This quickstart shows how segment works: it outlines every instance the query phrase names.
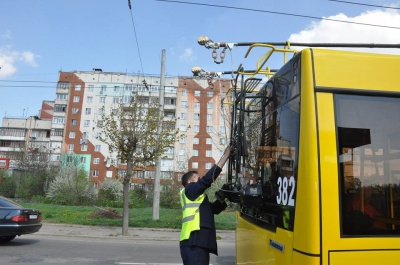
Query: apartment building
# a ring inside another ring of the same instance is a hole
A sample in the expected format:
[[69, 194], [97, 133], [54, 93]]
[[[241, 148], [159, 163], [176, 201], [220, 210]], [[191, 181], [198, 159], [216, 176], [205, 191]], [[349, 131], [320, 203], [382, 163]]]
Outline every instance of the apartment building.
[[[95, 138], [101, 131], [97, 126], [104, 109], [108, 110], [118, 109], [119, 102], [128, 103], [133, 92], [137, 92], [143, 97], [160, 98], [160, 76], [134, 75], [124, 73], [104, 72], [99, 68], [91, 71], [60, 72], [54, 105], [54, 112], [52, 118], [52, 134], [59, 133], [59, 137], [63, 139], [61, 143], [61, 153], [67, 163], [79, 160], [89, 174], [91, 180], [96, 186], [108, 178], [116, 178], [126, 173], [126, 165], [120, 163], [115, 155], [109, 152], [107, 145]], [[226, 144], [229, 132], [229, 107], [221, 104], [221, 99], [225, 97], [226, 92], [229, 88], [229, 80], [216, 80], [210, 89], [209, 81], [190, 77], [166, 77], [164, 85], [164, 119], [177, 118], [176, 126], [185, 136], [180, 138], [175, 145], [170, 147], [162, 158], [161, 165], [161, 184], [167, 184], [181, 173], [188, 170], [196, 170], [203, 175], [219, 159]], [[154, 166], [134, 172], [131, 185], [144, 185], [151, 184], [154, 178]]]
[[0, 127], [0, 160], [7, 161], [7, 163], [2, 162], [0, 168], [9, 169], [20, 169], [22, 164], [26, 163], [28, 161], [32, 163], [42, 163], [49, 166], [54, 165], [58, 165], [61, 157], [61, 148], [62, 138], [58, 139], [54, 136], [54, 132], [52, 129], [52, 115], [54, 107], [54, 101], [43, 101], [41, 111], [38, 115], [26, 117], [4, 117], [2, 121], [2, 127]]

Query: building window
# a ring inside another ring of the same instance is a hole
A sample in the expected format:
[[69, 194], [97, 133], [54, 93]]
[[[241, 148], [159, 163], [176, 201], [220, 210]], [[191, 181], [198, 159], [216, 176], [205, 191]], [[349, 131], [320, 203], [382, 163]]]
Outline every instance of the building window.
[[199, 109], [200, 107], [200, 102], [195, 102], [194, 104], [194, 108]]
[[193, 130], [194, 128], [194, 132], [199, 132], [199, 125], [194, 125]]
[[105, 114], [104, 113], [104, 109], [103, 108], [99, 108], [98, 110], [98, 114], [101, 115]]
[[200, 90], [195, 90], [194, 93], [195, 96], [198, 97], [202, 94], [201, 93]]
[[182, 120], [186, 120], [187, 118], [187, 113], [181, 113], [181, 118]]
[[211, 169], [212, 165], [212, 164], [208, 162], [207, 164], [206, 162], [205, 168], [207, 169]]
[[197, 150], [193, 150], [193, 156], [198, 156], [199, 155], [199, 151]]
[[106, 102], [106, 98], [104, 97], [100, 97], [100, 103], [105, 103]]
[[86, 102], [88, 103], [92, 103], [93, 101], [93, 97], [91, 96], [87, 96], [87, 98]]
[[91, 113], [91, 108], [86, 108], [85, 110], [85, 114], [88, 115], [92, 114]]
[[66, 108], [66, 105], [56, 104], [55, 103], [54, 110], [56, 112], [65, 112]]
[[119, 92], [120, 86], [114, 86], [114, 92]]
[[79, 108], [72, 108], [72, 112], [73, 114], [77, 114], [79, 112]]
[[199, 144], [199, 138], [195, 137], [194, 139], [193, 137], [193, 144]]
[[99, 176], [99, 170], [93, 170], [92, 175], [92, 176], [97, 177]]
[[63, 117], [53, 117], [53, 123], [58, 124], [64, 124], [65, 122], [65, 118]]
[[179, 151], [179, 155], [182, 156], [186, 155], [185, 154], [185, 150], [184, 149], [180, 149]]
[[180, 131], [186, 131], [186, 125], [180, 125]]
[[213, 103], [212, 102], [208, 102], [207, 105], [208, 108], [211, 109], [213, 108]]
[[200, 114], [198, 113], [194, 113], [194, 120], [199, 120], [200, 116]]
[[226, 139], [224, 138], [220, 138], [220, 143], [221, 145], [225, 145], [226, 143]]
[[118, 104], [120, 102], [119, 98], [120, 100], [120, 97], [117, 97], [117, 96], [113, 98], [113, 102], [114, 104]]
[[86, 157], [85, 156], [81, 156], [81, 163], [84, 163], [82, 164], [86, 163]]
[[100, 158], [94, 158], [93, 160], [93, 164], [99, 164], [100, 162]]
[[68, 149], [69, 151], [73, 151], [74, 149], [74, 144], [68, 144]]
[[100, 152], [101, 148], [101, 145], [95, 145], [95, 151]]
[[166, 151], [164, 152], [167, 154], [173, 154], [174, 152], [174, 148], [172, 147], [167, 147]]
[[57, 85], [57, 88], [62, 89], [69, 89], [70, 87], [70, 83], [63, 82], [59, 82]]
[[57, 93], [56, 95], [56, 99], [61, 100], [67, 100], [68, 98], [68, 94], [62, 93]]
[[80, 100], [80, 96], [74, 96], [73, 98], [73, 102], [79, 102]]
[[90, 127], [90, 120], [84, 120], [84, 127]]
[[186, 101], [181, 101], [181, 107], [184, 108], [188, 108], [188, 102]]
[[212, 150], [206, 150], [206, 157], [212, 157]]
[[76, 132], [72, 132], [72, 130], [69, 134], [69, 138], [75, 138], [76, 136]]
[[175, 93], [176, 95], [177, 91], [177, 87], [171, 86], [165, 86], [165, 92], [168, 93]]
[[61, 148], [62, 143], [60, 142], [51, 142], [51, 148]]
[[225, 126], [220, 126], [220, 128], [219, 132], [221, 133], [225, 133], [226, 130]]
[[129, 104], [131, 102], [132, 96], [128, 95], [126, 95], [122, 97], [122, 103], [127, 104]]
[[72, 119], [71, 121], [71, 125], [74, 126], [78, 125], [77, 124], [77, 120], [76, 119]]
[[89, 137], [89, 132], [83, 132], [83, 134], [82, 138], [84, 139], [88, 139]]
[[188, 90], [184, 89], [182, 91], [182, 96], [187, 96], [187, 91]]
[[208, 97], [213, 97], [213, 91], [208, 91], [207, 93]]
[[186, 142], [186, 138], [183, 136], [182, 135], [179, 139], [179, 143], [185, 143]]
[[51, 132], [51, 136], [63, 136], [63, 129], [53, 129]]
[[88, 92], [94, 92], [94, 85], [88, 85]]
[[192, 162], [192, 168], [194, 169], [198, 169], [198, 162]]
[[81, 89], [81, 85], [75, 85], [75, 91], [80, 91]]
[[86, 144], [82, 144], [81, 147], [81, 151], [87, 151], [88, 149], [88, 145]]
[[206, 129], [207, 132], [210, 133], [213, 131], [213, 126], [207, 126]]
[[212, 144], [212, 138], [206, 138], [206, 144]]
[[106, 92], [106, 87], [107, 89], [106, 85], [101, 85], [100, 94], [105, 94]]
[[207, 120], [210, 121], [212, 120], [212, 114], [207, 114]]

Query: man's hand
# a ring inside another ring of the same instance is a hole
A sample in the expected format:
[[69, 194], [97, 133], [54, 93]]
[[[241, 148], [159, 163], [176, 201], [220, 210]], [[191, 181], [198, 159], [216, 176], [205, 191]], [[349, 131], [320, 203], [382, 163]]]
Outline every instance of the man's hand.
[[216, 191], [215, 194], [216, 199], [220, 201], [224, 201], [226, 197], [226, 193], [222, 190], [218, 190], [220, 191]]

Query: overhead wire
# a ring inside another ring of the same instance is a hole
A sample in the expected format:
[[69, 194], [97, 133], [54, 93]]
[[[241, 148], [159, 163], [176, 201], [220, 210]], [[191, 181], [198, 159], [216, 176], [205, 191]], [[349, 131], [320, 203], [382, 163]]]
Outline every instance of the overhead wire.
[[334, 19], [329, 18], [312, 16], [308, 15], [295, 14], [291, 13], [274, 11], [257, 9], [249, 8], [236, 7], [232, 6], [221, 5], [209, 4], [190, 2], [183, 1], [169, 0], [153, 0], [155, 1], [171, 3], [184, 4], [193, 5], [222, 8], [240, 10], [255, 12], [259, 12], [272, 14], [289, 16], [305, 18], [321, 20], [336, 22], [343, 23], [353, 24], [365, 26], [379, 27], [381, 28], [400, 29], [400, 27], [390, 26], [381, 25], [366, 23], [357, 22], [344, 20]]
[[142, 73], [144, 73], [142, 61], [141, 56], [137, 34], [135, 25], [132, 11], [131, 1], [129, 0], [128, 1], [128, 6], [130, 10], [131, 19], [134, 31], [135, 39], [138, 52], [138, 54], [140, 62]]
[[350, 4], [364, 6], [374, 7], [381, 8], [391, 9], [400, 10], [400, 8], [398, 7], [383, 6], [379, 5], [368, 4], [356, 2], [347, 1], [337, 0], [327, 0], [333, 2], [338, 2], [348, 4]]

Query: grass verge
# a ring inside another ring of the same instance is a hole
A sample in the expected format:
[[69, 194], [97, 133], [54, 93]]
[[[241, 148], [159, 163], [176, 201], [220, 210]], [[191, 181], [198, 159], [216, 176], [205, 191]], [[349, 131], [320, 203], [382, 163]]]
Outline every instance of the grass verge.
[[[99, 210], [97, 207], [85, 206], [66, 206], [37, 203], [19, 203], [24, 207], [37, 209], [42, 211], [43, 222], [56, 223], [76, 224], [83, 225], [116, 226], [122, 226], [122, 218], [92, 217], [95, 212]], [[153, 220], [152, 215], [152, 208], [134, 208], [129, 211], [129, 227], [148, 228], [162, 228], [181, 229], [181, 209], [169, 209], [161, 208], [159, 214], [159, 220]], [[222, 230], [231, 230], [235, 229], [235, 212], [231, 211], [225, 211], [215, 216], [215, 221], [217, 229]], [[122, 214], [122, 208], [112, 208], [118, 213]]]

